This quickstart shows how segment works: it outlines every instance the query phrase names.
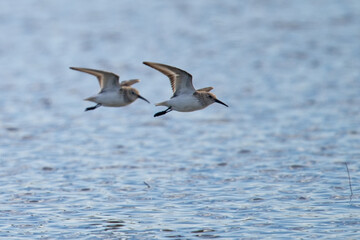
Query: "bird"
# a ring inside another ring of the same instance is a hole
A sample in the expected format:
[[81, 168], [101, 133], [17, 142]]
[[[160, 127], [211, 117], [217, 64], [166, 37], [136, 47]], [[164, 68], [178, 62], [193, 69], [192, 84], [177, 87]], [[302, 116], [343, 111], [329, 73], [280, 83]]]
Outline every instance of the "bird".
[[138, 90], [130, 86], [141, 81], [138, 79], [133, 79], [119, 82], [119, 76], [111, 72], [86, 68], [70, 67], [70, 69], [90, 74], [96, 76], [98, 80], [100, 87], [100, 92], [93, 96], [89, 97], [83, 100], [94, 102], [94, 103], [98, 103], [95, 106], [86, 108], [85, 111], [93, 110], [101, 106], [112, 107], [122, 107], [128, 105], [133, 102], [138, 98], [150, 103], [149, 101], [140, 95]]
[[195, 89], [192, 83], [192, 75], [185, 71], [181, 69], [171, 66], [159, 63], [149, 62], [144, 62], [142, 63], [157, 70], [164, 74], [169, 78], [171, 86], [173, 91], [173, 95], [170, 99], [156, 104], [156, 106], [164, 106], [169, 107], [165, 110], [157, 113], [153, 116], [156, 117], [161, 116], [173, 110], [181, 112], [190, 112], [203, 109], [215, 102], [223, 105], [227, 107], [229, 106], [218, 99], [214, 94], [209, 92], [214, 88], [212, 87], [207, 87], [195, 90]]

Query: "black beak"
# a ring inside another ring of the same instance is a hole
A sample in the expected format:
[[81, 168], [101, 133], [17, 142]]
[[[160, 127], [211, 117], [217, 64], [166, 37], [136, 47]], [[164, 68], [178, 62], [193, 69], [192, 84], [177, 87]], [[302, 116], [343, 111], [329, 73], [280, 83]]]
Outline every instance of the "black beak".
[[221, 101], [217, 99], [215, 99], [215, 103], [216, 102], [223, 105], [227, 107], [230, 107], [228, 105]]
[[149, 103], [151, 103], [149, 101], [140, 95], [138, 95], [138, 99], [139, 98]]

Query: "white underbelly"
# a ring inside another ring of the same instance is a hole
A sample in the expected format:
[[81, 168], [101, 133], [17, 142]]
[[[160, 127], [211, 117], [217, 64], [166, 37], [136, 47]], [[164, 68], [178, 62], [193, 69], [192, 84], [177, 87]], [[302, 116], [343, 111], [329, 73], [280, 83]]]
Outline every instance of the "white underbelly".
[[197, 98], [192, 95], [181, 95], [168, 100], [169, 107], [170, 105], [172, 109], [176, 111], [183, 112], [189, 112], [199, 110], [204, 108], [206, 106], [203, 106]]
[[94, 102], [102, 104], [103, 106], [114, 107], [119, 107], [127, 105], [131, 103], [124, 100], [124, 96], [120, 94], [117, 92], [105, 92], [94, 96]]

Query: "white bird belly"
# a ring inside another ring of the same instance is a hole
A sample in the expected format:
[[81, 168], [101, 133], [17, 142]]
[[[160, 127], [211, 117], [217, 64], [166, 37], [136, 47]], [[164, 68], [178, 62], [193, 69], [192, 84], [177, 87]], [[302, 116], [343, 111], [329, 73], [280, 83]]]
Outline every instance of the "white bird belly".
[[117, 92], [103, 92], [91, 98], [87, 99], [87, 100], [102, 104], [103, 106], [114, 107], [118, 107], [125, 106], [131, 103], [132, 102], [126, 102], [123, 95], [122, 95]]
[[172, 108], [173, 110], [181, 112], [189, 112], [199, 110], [204, 108], [206, 106], [203, 106], [197, 98], [193, 95], [179, 95], [167, 101], [168, 106]]

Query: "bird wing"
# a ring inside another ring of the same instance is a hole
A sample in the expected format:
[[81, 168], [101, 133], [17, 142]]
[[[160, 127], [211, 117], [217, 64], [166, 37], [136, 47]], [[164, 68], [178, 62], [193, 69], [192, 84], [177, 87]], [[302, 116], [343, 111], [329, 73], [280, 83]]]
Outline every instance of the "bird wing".
[[159, 71], [164, 74], [169, 78], [173, 92], [174, 93], [173, 97], [178, 95], [180, 94], [187, 93], [191, 94], [195, 92], [195, 89], [192, 83], [192, 75], [181, 69], [167, 65], [158, 63], [148, 62], [143, 62], [144, 64], [149, 66]]
[[99, 84], [102, 92], [103, 91], [109, 89], [120, 88], [119, 80], [119, 76], [113, 73], [104, 71], [86, 68], [69, 67], [71, 68], [69, 69], [76, 70], [82, 72], [83, 72], [96, 76], [99, 82]]
[[214, 87], [207, 87], [199, 89], [195, 90], [197, 91], [202, 91], [209, 92], [214, 89], [212, 88]]
[[138, 79], [132, 79], [125, 81], [121, 81], [120, 84], [121, 88], [123, 86], [130, 86], [136, 83], [140, 82], [140, 80]]

